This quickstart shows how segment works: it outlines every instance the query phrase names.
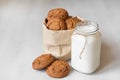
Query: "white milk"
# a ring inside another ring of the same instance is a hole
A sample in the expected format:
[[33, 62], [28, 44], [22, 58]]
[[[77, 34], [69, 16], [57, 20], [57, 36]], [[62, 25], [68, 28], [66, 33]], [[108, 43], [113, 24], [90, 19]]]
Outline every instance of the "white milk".
[[93, 23], [94, 22], [87, 21], [86, 24], [77, 26], [77, 27], [72, 36], [71, 41], [72, 41], [71, 46], [71, 66], [76, 70], [80, 72], [87, 73], [91, 73], [95, 71], [98, 67], [100, 64], [100, 59], [101, 43], [101, 37], [97, 24]]

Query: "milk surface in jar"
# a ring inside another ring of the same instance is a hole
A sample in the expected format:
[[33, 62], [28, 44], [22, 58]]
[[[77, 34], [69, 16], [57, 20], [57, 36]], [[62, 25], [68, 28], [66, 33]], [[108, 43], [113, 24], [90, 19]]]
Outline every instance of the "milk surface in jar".
[[98, 25], [95, 23], [90, 21], [86, 21], [86, 23], [82, 25], [78, 25], [76, 28], [76, 29], [72, 35], [71, 40], [72, 41], [71, 46], [71, 66], [76, 70], [80, 72], [87, 73], [91, 73], [93, 72], [99, 67], [100, 63], [101, 46], [101, 35], [99, 31]]

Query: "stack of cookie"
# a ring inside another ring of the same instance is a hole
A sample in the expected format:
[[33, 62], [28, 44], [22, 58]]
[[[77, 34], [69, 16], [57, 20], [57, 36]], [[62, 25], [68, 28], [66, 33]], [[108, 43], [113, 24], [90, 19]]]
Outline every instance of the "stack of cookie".
[[66, 61], [60, 60], [55, 60], [55, 58], [50, 54], [44, 54], [40, 56], [35, 59], [32, 64], [33, 69], [37, 70], [41, 70], [46, 68], [46, 71], [49, 76], [56, 78], [60, 78], [64, 77], [68, 75], [70, 71], [70, 67], [68, 63]]
[[56, 8], [51, 10], [48, 12], [48, 14], [46, 20], [46, 25], [49, 30], [57, 30], [55, 31], [62, 30], [67, 30], [74, 29], [76, 25], [78, 22], [82, 22], [82, 20], [81, 20], [76, 17], [69, 16], [68, 12], [64, 9], [62, 8]]

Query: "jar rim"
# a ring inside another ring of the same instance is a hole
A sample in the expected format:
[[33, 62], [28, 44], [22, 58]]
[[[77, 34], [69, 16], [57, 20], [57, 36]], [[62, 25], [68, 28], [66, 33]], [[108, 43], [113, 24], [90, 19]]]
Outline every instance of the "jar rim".
[[99, 29], [99, 27], [97, 23], [91, 21], [87, 21], [83, 24], [78, 24], [75, 30], [78, 34], [87, 35], [95, 34]]

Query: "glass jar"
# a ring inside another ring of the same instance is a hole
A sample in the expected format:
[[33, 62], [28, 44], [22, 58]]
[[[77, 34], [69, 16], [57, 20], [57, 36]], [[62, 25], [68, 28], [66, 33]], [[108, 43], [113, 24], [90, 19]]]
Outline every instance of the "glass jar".
[[95, 23], [90, 21], [86, 21], [86, 23], [81, 25], [78, 25], [72, 35], [71, 40], [71, 66], [76, 70], [80, 72], [87, 73], [91, 73], [93, 72], [99, 67], [100, 63], [101, 46], [101, 34], [100, 34], [98, 25]]

